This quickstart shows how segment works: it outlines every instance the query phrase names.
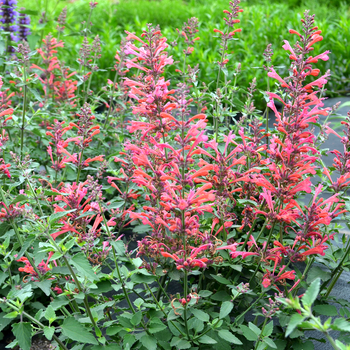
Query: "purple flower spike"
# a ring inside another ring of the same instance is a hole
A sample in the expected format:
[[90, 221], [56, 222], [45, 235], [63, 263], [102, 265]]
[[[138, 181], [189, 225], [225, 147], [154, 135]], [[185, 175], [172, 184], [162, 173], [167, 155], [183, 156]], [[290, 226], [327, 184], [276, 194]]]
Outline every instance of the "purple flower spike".
[[[18, 19], [18, 32], [19, 40], [22, 41], [24, 40], [27, 41], [27, 37], [31, 34], [30, 29], [27, 27], [29, 26], [31, 21], [30, 18], [27, 14], [21, 13], [20, 12]], [[21, 9], [22, 11], [25, 9]]]
[[[0, 0], [0, 23], [2, 23], [1, 28], [2, 29], [7, 32], [10, 32], [10, 35], [11, 41], [17, 42], [19, 39], [15, 33], [17, 32], [19, 27], [16, 23], [17, 17], [18, 17], [18, 13], [16, 10], [17, 0]], [[10, 52], [14, 52], [13, 46], [9, 46], [7, 51]]]

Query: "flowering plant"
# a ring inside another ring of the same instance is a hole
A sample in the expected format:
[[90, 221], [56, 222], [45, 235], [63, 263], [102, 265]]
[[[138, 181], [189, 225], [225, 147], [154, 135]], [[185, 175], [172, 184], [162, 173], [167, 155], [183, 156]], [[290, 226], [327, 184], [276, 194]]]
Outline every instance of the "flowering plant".
[[[322, 331], [335, 349], [346, 349], [350, 323], [344, 318], [329, 319], [323, 327], [316, 314], [336, 316], [338, 312], [332, 303], [342, 304], [340, 315], [348, 317], [350, 303], [329, 298], [333, 287], [348, 263], [350, 244], [339, 232], [340, 226], [336, 221], [345, 216], [349, 181], [350, 114], [342, 122], [345, 128], [343, 137], [327, 123], [319, 124], [320, 117], [329, 117], [338, 108], [324, 108], [323, 92], [331, 72], [322, 73], [313, 65], [329, 59], [330, 52], [313, 53], [323, 36], [307, 10], [302, 21], [302, 31], [289, 29], [297, 40], [294, 45], [285, 39], [283, 47], [290, 59], [289, 75], [282, 78], [271, 64], [272, 49], [270, 44], [265, 52], [267, 76], [276, 81], [276, 90], [264, 92], [268, 108], [262, 116], [254, 107], [255, 79], [246, 92], [247, 99], [238, 112], [228, 102], [235, 89], [228, 80], [229, 47], [243, 30], [238, 27], [243, 11], [238, 0], [233, 0], [224, 12], [226, 29], [214, 29], [222, 40], [215, 90], [199, 86], [197, 80], [198, 68], [186, 64], [186, 58], [193, 53], [198, 37], [198, 19], [192, 18], [177, 32], [185, 44], [183, 69], [177, 68], [178, 82], [167, 78], [167, 67], [176, 65], [166, 38], [159, 27], [149, 24], [140, 36], [128, 31], [115, 56], [114, 81], [108, 80], [100, 92], [91, 90], [91, 80], [101, 55], [100, 37], [89, 40], [91, 21], [84, 23], [78, 70], [70, 69], [60, 59], [59, 52], [65, 48], [59, 36], [65, 29], [67, 9], [58, 17], [58, 38], [48, 35], [33, 53], [25, 40], [19, 43], [1, 81], [1, 187], [1, 247], [1, 332], [11, 325], [15, 338], [11, 345], [30, 350], [32, 335], [44, 335], [55, 347], [63, 349], [213, 349], [219, 346], [225, 349], [313, 348], [306, 330], [315, 329]], [[322, 142], [330, 133], [339, 136], [345, 151], [334, 150], [334, 165], [324, 166]], [[342, 332], [337, 342], [327, 333], [330, 329]], [[98, 4], [90, 2], [90, 16]], [[314, 127], [320, 128], [318, 138], [314, 134]], [[336, 248], [342, 238], [344, 249]], [[315, 302], [316, 315], [310, 308]], [[274, 128], [268, 121], [275, 118]]]

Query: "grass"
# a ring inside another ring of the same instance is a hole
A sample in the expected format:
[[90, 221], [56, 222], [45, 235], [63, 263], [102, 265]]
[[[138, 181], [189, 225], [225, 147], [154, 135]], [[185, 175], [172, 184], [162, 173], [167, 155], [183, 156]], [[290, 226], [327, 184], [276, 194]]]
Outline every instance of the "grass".
[[[300, 19], [305, 8], [316, 15], [316, 23], [323, 32], [324, 39], [321, 44], [315, 45], [317, 54], [330, 49], [332, 53], [330, 60], [326, 62], [319, 62], [318, 67], [323, 71], [330, 69], [333, 74], [326, 93], [330, 96], [344, 95], [350, 92], [350, 2], [328, 1], [304, 1], [292, 0], [288, 2], [256, 1], [241, 1], [244, 13], [240, 15], [242, 32], [237, 34], [237, 40], [231, 42], [229, 49], [232, 54], [228, 68], [228, 80], [233, 79], [234, 69], [240, 61], [243, 69], [237, 82], [245, 88], [256, 75], [259, 90], [266, 90], [266, 72], [261, 68], [264, 63], [262, 55], [268, 43], [272, 43], [274, 54], [272, 63], [282, 75], [287, 73], [285, 65], [288, 61], [288, 55], [282, 48], [283, 40], [289, 40], [293, 43], [296, 38], [288, 33], [289, 28], [300, 29]], [[178, 38], [175, 28], [180, 28], [189, 17], [197, 17], [200, 22], [199, 35], [201, 39], [195, 47], [195, 51], [187, 61], [192, 66], [199, 64], [200, 69], [199, 80], [208, 84], [217, 78], [217, 67], [215, 63], [219, 58], [219, 39], [212, 30], [215, 28], [224, 29], [223, 15], [222, 11], [228, 7], [228, 0], [218, 0], [214, 1], [200, 0], [183, 1], [179, 0], [122, 0], [118, 3], [110, 0], [100, 0], [91, 18], [93, 24], [91, 36], [100, 35], [103, 46], [102, 57], [99, 63], [101, 70], [109, 70], [114, 62], [113, 57], [125, 30], [140, 34], [148, 23], [159, 24], [169, 43]], [[69, 66], [75, 66], [82, 39], [78, 32], [82, 29], [81, 21], [87, 20], [89, 11], [88, 1], [79, 0], [72, 3], [66, 1], [40, 0], [35, 4], [32, 0], [18, 0], [18, 6], [31, 10], [46, 8], [47, 1], [49, 19], [56, 18], [64, 6], [68, 6], [67, 29], [63, 38], [66, 48], [63, 59]], [[56, 36], [55, 23], [51, 19], [43, 29], [36, 24], [40, 14], [32, 16], [33, 25], [31, 42], [32, 48], [40, 39], [42, 29], [45, 35], [51, 31]], [[93, 77], [92, 88], [103, 85], [106, 80], [106, 72], [101, 71]], [[169, 51], [177, 61], [183, 61], [181, 39], [178, 39], [179, 45]], [[112, 73], [108, 72], [109, 78], [112, 78]]]

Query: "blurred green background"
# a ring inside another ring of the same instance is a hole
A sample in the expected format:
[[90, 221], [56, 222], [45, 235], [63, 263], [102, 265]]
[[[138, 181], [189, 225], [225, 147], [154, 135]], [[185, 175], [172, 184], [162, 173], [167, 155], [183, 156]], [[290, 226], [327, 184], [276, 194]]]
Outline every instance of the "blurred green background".
[[[274, 51], [272, 63], [281, 75], [288, 74], [287, 68], [289, 64], [288, 53], [282, 49], [284, 38], [294, 44], [297, 36], [289, 34], [288, 29], [301, 29], [300, 17], [307, 8], [315, 16], [315, 21], [325, 39], [315, 45], [315, 55], [329, 49], [332, 53], [328, 62], [319, 61], [317, 67], [323, 72], [330, 68], [333, 77], [327, 86], [327, 96], [334, 96], [350, 94], [350, 1], [328, 0], [298, 1], [300, 0], [275, 1], [241, 0], [241, 6], [245, 11], [240, 14], [241, 24], [242, 32], [236, 35], [237, 40], [230, 41], [229, 50], [232, 56], [228, 65], [228, 79], [233, 79], [234, 70], [239, 61], [242, 65], [242, 71], [238, 78], [238, 84], [245, 88], [256, 75], [259, 90], [266, 90], [266, 72], [261, 68], [264, 63], [263, 54], [267, 44], [271, 43]], [[215, 62], [220, 59], [218, 35], [213, 32], [213, 28], [224, 29], [223, 10], [229, 8], [229, 0], [124, 0], [100, 0], [91, 17], [92, 31], [89, 38], [90, 42], [97, 33], [100, 37], [103, 45], [102, 56], [99, 62], [100, 71], [94, 74], [91, 88], [97, 90], [106, 83], [106, 77], [113, 78], [110, 69], [114, 63], [114, 56], [125, 30], [141, 34], [147, 23], [159, 24], [164, 35], [168, 38], [168, 42], [178, 40], [178, 46], [168, 50], [178, 63], [179, 68], [183, 66], [182, 41], [175, 30], [191, 17], [197, 17], [200, 23], [199, 32], [200, 41], [196, 43], [194, 52], [186, 61], [191, 65], [199, 64], [200, 69], [199, 80], [208, 84], [217, 77], [217, 66]], [[88, 19], [90, 9], [88, 0], [65, 1], [47, 0], [18, 0], [18, 7], [26, 7], [32, 18], [30, 44], [33, 49], [40, 40], [41, 36], [50, 33], [57, 37], [56, 20], [63, 7], [67, 6], [68, 13], [66, 30], [60, 38], [64, 40], [67, 50], [61, 50], [59, 56], [68, 66], [75, 67], [82, 41], [81, 31], [83, 27], [81, 22]], [[41, 12], [45, 10], [48, 23], [39, 25]], [[172, 78], [175, 67], [168, 72], [167, 77]], [[262, 94], [258, 103], [262, 101]]]

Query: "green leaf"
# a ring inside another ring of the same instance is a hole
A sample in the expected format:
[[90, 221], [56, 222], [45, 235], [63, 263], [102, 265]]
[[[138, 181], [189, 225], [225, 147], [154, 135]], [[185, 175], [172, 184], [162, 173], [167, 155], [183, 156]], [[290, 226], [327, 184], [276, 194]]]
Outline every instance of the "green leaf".
[[157, 342], [155, 338], [149, 335], [145, 335], [140, 338], [140, 341], [144, 347], [148, 350], [157, 350]]
[[183, 349], [190, 349], [191, 347], [191, 343], [185, 340], [186, 339], [181, 339], [176, 345], [176, 349], [182, 350]]
[[211, 299], [218, 301], [230, 301], [232, 298], [228, 293], [222, 290], [223, 291], [218, 291], [218, 292], [211, 296]]
[[17, 196], [10, 204], [10, 205], [23, 201], [27, 201], [29, 200], [28, 196], [21, 194]]
[[94, 281], [98, 279], [93, 270], [89, 262], [83, 253], [78, 253], [71, 259], [70, 260], [73, 265], [77, 269], [79, 274], [86, 278], [90, 281]]
[[132, 334], [127, 334], [125, 335], [124, 334], [123, 340], [123, 344], [125, 348], [126, 344], [128, 344], [130, 348], [131, 348], [131, 347], [136, 341], [136, 339], [134, 335]]
[[34, 285], [38, 287], [48, 296], [50, 295], [52, 281], [50, 280], [43, 280], [45, 281], [35, 282], [34, 281]]
[[10, 318], [6, 318], [6, 313], [2, 312], [1, 314], [0, 312], [0, 332], [9, 324], [12, 322]]
[[125, 256], [125, 245], [123, 241], [121, 240], [117, 240], [119, 241], [112, 241], [110, 242], [113, 247], [115, 248], [116, 252], [119, 257], [124, 256]]
[[221, 319], [229, 315], [233, 308], [233, 303], [230, 301], [227, 301], [223, 302], [221, 307], [220, 310], [219, 318]]
[[298, 325], [304, 321], [304, 317], [302, 315], [298, 314], [295, 314], [290, 318], [288, 326], [286, 330], [286, 337], [288, 337], [294, 330]]
[[76, 209], [72, 209], [72, 210], [60, 212], [55, 213], [50, 216], [49, 220], [50, 224], [52, 224], [57, 221], [61, 218], [74, 211], [76, 211]]
[[253, 332], [259, 336], [261, 332], [260, 328], [256, 326], [256, 325], [251, 322], [250, 321], [248, 325], [249, 327]]
[[138, 326], [136, 325], [140, 324], [142, 317], [142, 313], [143, 312], [139, 311], [135, 313], [132, 317], [130, 321], [134, 326]]
[[202, 335], [204, 336], [201, 336], [198, 340], [199, 343], [206, 344], [216, 344], [217, 342], [217, 341], [210, 337], [206, 335]]
[[342, 318], [336, 318], [334, 322], [331, 326], [331, 327], [333, 330], [342, 331], [350, 332], [350, 323], [344, 319]]
[[44, 316], [51, 324], [56, 318], [56, 315], [54, 310], [52, 306], [53, 305], [49, 305], [46, 310]]
[[50, 305], [51, 305], [54, 310], [56, 310], [63, 306], [68, 304], [69, 302], [69, 300], [64, 296], [60, 297], [58, 297], [53, 300]]
[[315, 305], [313, 308], [313, 310], [317, 312], [318, 314], [328, 316], [338, 316], [338, 312], [336, 307], [333, 305]]
[[61, 326], [62, 332], [64, 335], [74, 341], [91, 344], [98, 345], [98, 343], [94, 336], [81, 324], [73, 317], [70, 317], [66, 318]]
[[240, 325], [240, 329], [243, 331], [243, 335], [247, 340], [252, 341], [256, 341], [258, 339], [258, 335], [253, 331], [251, 329], [244, 325]]
[[11, 319], [15, 318], [20, 314], [16, 311], [12, 311], [14, 312], [11, 312], [7, 314], [4, 316], [3, 317], [7, 319]]
[[44, 329], [44, 334], [47, 339], [50, 340], [52, 339], [55, 329], [55, 327], [49, 327], [45, 326]]
[[197, 309], [191, 309], [192, 314], [198, 319], [205, 322], [209, 322], [209, 315], [205, 312], [201, 310]]
[[202, 290], [200, 291], [199, 292], [199, 296], [204, 297], [202, 298], [206, 298], [213, 294], [214, 293], [208, 290]]
[[305, 293], [302, 298], [302, 301], [305, 307], [306, 306], [311, 307], [311, 306], [316, 299], [319, 293], [320, 289], [320, 278], [316, 278], [311, 284]]
[[[100, 345], [96, 345], [91, 348], [91, 350], [121, 350], [121, 348], [118, 344], [114, 343], [109, 343], [111, 344], [106, 345], [108, 344]], [[81, 349], [80, 347], [79, 349]]]
[[153, 334], [156, 333], [160, 332], [167, 328], [162, 321], [158, 318], [152, 318], [149, 325], [149, 332]]
[[217, 281], [222, 284], [228, 285], [233, 283], [230, 282], [232, 281], [230, 281], [222, 276], [218, 275], [215, 275], [211, 274], [212, 277]]
[[18, 341], [18, 344], [22, 350], [30, 350], [31, 346], [32, 332], [31, 324], [27, 322], [21, 322], [12, 325], [12, 331], [15, 336], [17, 341]]
[[218, 333], [219, 337], [227, 341], [232, 344], [241, 345], [243, 344], [239, 339], [228, 330], [220, 330]]
[[[156, 280], [156, 276], [153, 275], [148, 273], [145, 271], [147, 273], [141, 272], [134, 273], [130, 278], [131, 281], [137, 284], [147, 283], [147, 284], [155, 281]], [[142, 271], [141, 269], [140, 271]]]
[[20, 259], [27, 250], [32, 244], [36, 237], [34, 236], [36, 235], [29, 235], [23, 244], [23, 245], [20, 252], [19, 252], [17, 256], [17, 260]]
[[277, 348], [276, 344], [272, 341], [273, 340], [267, 337], [266, 336], [263, 340], [264, 344], [265, 343], [272, 348]]
[[271, 335], [273, 331], [273, 321], [272, 321], [267, 324], [266, 325], [262, 334], [265, 337], [267, 337]]
[[331, 275], [329, 272], [325, 271], [318, 266], [313, 266], [307, 275], [307, 283], [309, 284], [315, 280], [316, 278], [320, 278], [324, 281], [329, 280], [331, 276]]

